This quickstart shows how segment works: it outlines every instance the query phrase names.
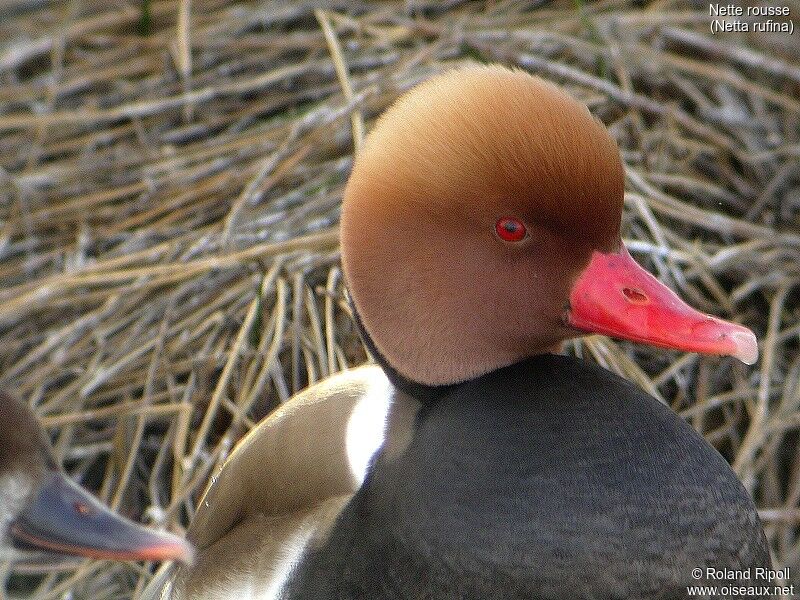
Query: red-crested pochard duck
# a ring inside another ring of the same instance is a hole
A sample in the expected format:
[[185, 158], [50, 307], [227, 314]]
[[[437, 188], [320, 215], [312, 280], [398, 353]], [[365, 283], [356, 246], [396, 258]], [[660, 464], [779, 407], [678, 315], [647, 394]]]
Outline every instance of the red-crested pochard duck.
[[110, 510], [63, 472], [54, 457], [49, 441], [29, 407], [22, 402], [4, 393], [0, 393], [0, 537], [0, 560], [25, 565], [40, 565], [52, 562], [62, 563], [65, 557], [88, 557], [100, 559], [153, 561], [168, 560], [190, 561], [193, 554], [192, 546], [178, 536], [149, 529], [133, 522]]
[[618, 148], [605, 128], [565, 91], [525, 72], [492, 66], [464, 68], [431, 78], [403, 96], [378, 121], [357, 158], [345, 192], [341, 225], [342, 260], [357, 323], [378, 364], [339, 374], [299, 394], [258, 425], [237, 446], [203, 496], [187, 536], [199, 548], [196, 565], [160, 571], [148, 592], [156, 597], [178, 599], [385, 600], [527, 600], [543, 598], [687, 598], [695, 569], [770, 567], [770, 554], [753, 502], [722, 456], [672, 411], [629, 382], [596, 365], [556, 353], [563, 341], [590, 331], [662, 347], [737, 357], [750, 365], [757, 359], [757, 340], [747, 328], [696, 312], [633, 261], [620, 240], [624, 175]]

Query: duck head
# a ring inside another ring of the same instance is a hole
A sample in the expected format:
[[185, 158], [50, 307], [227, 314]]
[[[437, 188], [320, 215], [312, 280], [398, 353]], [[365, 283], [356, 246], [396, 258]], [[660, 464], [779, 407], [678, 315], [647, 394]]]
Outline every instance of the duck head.
[[0, 393], [0, 513], [0, 556], [13, 560], [40, 562], [63, 555], [118, 560], [191, 560], [192, 547], [180, 537], [146, 528], [113, 512], [67, 476], [58, 466], [47, 438], [28, 406], [4, 393]]
[[558, 350], [562, 341], [586, 333], [599, 333], [667, 348], [735, 356], [750, 364], [758, 358], [755, 336], [747, 328], [700, 313], [682, 302], [677, 295], [634, 262], [620, 240], [625, 173], [617, 146], [607, 130], [583, 106], [559, 87], [526, 73], [495, 66], [459, 69], [427, 80], [399, 99], [378, 121], [357, 158], [345, 191], [341, 224], [342, 259], [351, 299], [366, 335], [385, 361], [404, 378], [426, 385], [444, 385], [464, 381], [537, 354]]

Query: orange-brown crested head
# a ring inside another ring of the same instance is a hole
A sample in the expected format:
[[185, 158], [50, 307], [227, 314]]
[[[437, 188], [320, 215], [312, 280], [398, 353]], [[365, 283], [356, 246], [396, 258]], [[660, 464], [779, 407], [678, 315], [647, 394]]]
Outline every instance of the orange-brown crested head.
[[403, 376], [431, 386], [462, 381], [551, 348], [576, 333], [562, 322], [571, 287], [595, 250], [609, 252], [618, 247], [623, 194], [623, 170], [617, 146], [605, 128], [591, 116], [587, 108], [557, 86], [526, 73], [495, 66], [458, 69], [427, 80], [399, 99], [378, 121], [357, 158], [345, 192], [341, 229], [343, 261], [349, 289], [366, 331], [387, 361]]

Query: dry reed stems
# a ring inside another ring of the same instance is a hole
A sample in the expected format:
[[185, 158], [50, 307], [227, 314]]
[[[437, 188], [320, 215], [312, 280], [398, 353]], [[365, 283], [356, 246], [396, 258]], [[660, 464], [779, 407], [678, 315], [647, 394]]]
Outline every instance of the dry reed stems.
[[[798, 284], [800, 267], [800, 49], [795, 39], [709, 35], [705, 6], [665, 0], [638, 7], [635, 2], [495, 1], [402, 2], [169, 0], [147, 2], [6, 0], [0, 11], [0, 385], [30, 401], [55, 441], [57, 454], [69, 470], [125, 514], [181, 532], [208, 478], [241, 435], [266, 413], [306, 384], [366, 360], [346, 306], [337, 246], [339, 203], [354, 151], [371, 121], [402, 92], [431, 74], [471, 60], [498, 61], [530, 70], [564, 84], [607, 124], [621, 145], [629, 180], [623, 233], [634, 255], [694, 305], [753, 327], [761, 339], [762, 360], [753, 369], [726, 359], [665, 352], [593, 337], [570, 344], [570, 350], [627, 376], [678, 411], [724, 453], [757, 499], [778, 566], [800, 567], [800, 374]], [[142, 588], [151, 573], [149, 566], [98, 562], [32, 577], [2, 570], [9, 593], [42, 598], [129, 598]]]

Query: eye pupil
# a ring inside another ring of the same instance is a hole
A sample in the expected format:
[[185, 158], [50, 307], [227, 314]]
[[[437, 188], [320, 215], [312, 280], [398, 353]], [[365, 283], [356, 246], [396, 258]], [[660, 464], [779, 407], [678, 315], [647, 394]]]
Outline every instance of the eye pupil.
[[527, 231], [525, 225], [517, 219], [512, 217], [503, 217], [498, 220], [495, 227], [497, 235], [504, 241], [515, 242], [520, 241], [526, 237]]

